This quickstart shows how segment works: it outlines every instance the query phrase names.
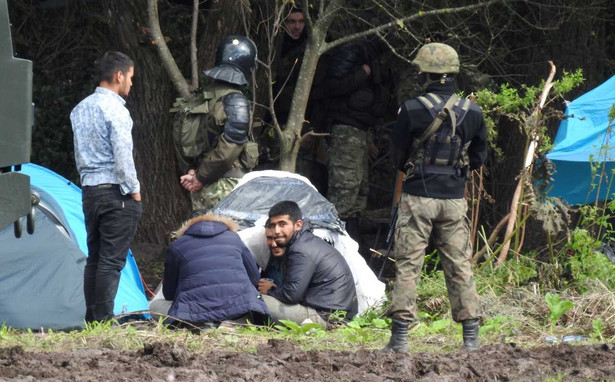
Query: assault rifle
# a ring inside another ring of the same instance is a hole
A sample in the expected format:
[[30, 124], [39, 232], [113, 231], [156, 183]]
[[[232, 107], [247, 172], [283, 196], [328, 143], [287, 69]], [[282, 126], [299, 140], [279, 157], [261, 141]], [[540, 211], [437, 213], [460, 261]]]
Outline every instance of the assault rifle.
[[398, 214], [399, 204], [401, 198], [404, 175], [400, 170], [397, 173], [394, 192], [392, 209], [387, 232], [385, 243], [387, 246], [387, 250], [380, 270], [377, 278], [381, 278], [387, 259], [388, 259], [392, 249], [394, 241], [394, 236], [396, 223], [398, 218]]

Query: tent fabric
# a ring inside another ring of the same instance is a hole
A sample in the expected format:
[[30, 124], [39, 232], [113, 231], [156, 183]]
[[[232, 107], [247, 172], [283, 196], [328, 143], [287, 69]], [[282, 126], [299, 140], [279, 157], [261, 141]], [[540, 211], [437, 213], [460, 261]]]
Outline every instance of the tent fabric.
[[[83, 294], [83, 270], [87, 254], [87, 238], [81, 202], [81, 190], [63, 177], [41, 166], [27, 164], [22, 167], [22, 172], [30, 176], [31, 188], [40, 194], [41, 202], [35, 211], [35, 230], [33, 235], [28, 235], [25, 231], [20, 239], [14, 238], [12, 225], [0, 232], [0, 322], [15, 328], [33, 328], [64, 329], [82, 327], [85, 313], [85, 304]], [[148, 306], [140, 276], [134, 257], [129, 250], [126, 266], [122, 271], [114, 308], [114, 314], [146, 311]]]
[[[551, 188], [549, 195], [559, 197], [571, 204], [583, 204], [612, 198], [615, 188], [609, 189], [608, 184], [611, 180], [611, 174], [615, 166], [615, 150], [611, 150], [615, 145], [615, 139], [608, 127], [608, 114], [610, 109], [615, 102], [615, 75], [601, 85], [577, 98], [568, 105], [565, 111], [566, 118], [560, 124], [554, 143], [554, 149], [546, 156], [555, 166], [556, 171], [550, 184]], [[592, 174], [592, 162], [606, 162], [606, 174], [608, 178], [603, 180], [599, 187], [592, 187], [592, 185], [598, 186], [599, 182], [598, 175]]]
[[213, 209], [213, 213], [232, 218], [238, 222], [241, 228], [253, 227], [257, 220], [266, 220], [270, 208], [278, 202], [285, 200], [293, 200], [299, 205], [305, 218], [309, 219], [314, 227], [331, 229], [341, 232], [343, 226], [333, 205], [317, 191], [307, 178], [300, 175], [288, 172], [272, 170], [250, 172], [245, 175], [229, 195], [220, 201]]

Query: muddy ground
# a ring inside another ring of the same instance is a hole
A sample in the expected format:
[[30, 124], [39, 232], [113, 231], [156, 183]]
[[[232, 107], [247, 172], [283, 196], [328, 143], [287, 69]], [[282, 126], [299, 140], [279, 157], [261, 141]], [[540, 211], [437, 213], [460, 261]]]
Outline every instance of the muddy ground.
[[35, 380], [58, 381], [130, 381], [134, 380], [159, 381], [308, 381], [405, 381], [409, 380], [432, 381], [540, 381], [550, 377], [560, 380], [615, 380], [615, 344], [585, 346], [561, 344], [528, 350], [512, 344], [490, 345], [476, 352], [459, 352], [444, 354], [419, 353], [407, 355], [385, 354], [370, 350], [358, 350], [354, 352], [302, 351], [288, 341], [272, 339], [258, 347], [256, 353], [232, 352], [223, 351], [209, 354], [190, 354], [183, 346], [158, 343], [146, 344], [142, 350], [120, 352], [107, 349], [92, 349], [73, 352], [52, 352], [26, 353], [18, 347], [0, 349], [0, 381], [26, 381]]

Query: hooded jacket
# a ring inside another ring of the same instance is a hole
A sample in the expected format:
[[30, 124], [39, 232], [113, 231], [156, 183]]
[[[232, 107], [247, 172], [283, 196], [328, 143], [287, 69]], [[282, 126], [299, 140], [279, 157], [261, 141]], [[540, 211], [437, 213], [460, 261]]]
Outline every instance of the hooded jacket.
[[312, 233], [312, 227], [305, 220], [302, 229], [294, 234], [287, 249], [287, 261], [283, 279], [285, 284], [272, 290], [269, 294], [284, 303], [289, 304], [301, 304], [311, 307], [320, 312], [328, 313], [338, 310], [348, 311], [348, 316], [352, 317], [357, 311], [357, 300], [354, 280], [347, 262], [334, 247]]
[[[326, 67], [326, 76], [323, 82], [328, 103], [328, 118], [332, 124], [345, 124], [366, 131], [379, 123], [386, 115], [389, 94], [381, 83], [377, 60], [373, 59], [369, 53], [366, 44], [350, 43], [341, 46], [323, 57], [321, 66]], [[371, 69], [369, 76], [363, 68], [363, 64], [369, 65]]]
[[196, 217], [188, 221], [176, 233], [177, 240], [169, 245], [166, 256], [163, 284], [163, 293], [166, 300], [174, 300], [168, 315], [178, 319], [194, 323], [218, 321], [237, 318], [249, 312], [269, 313], [256, 288], [259, 278], [259, 274], [255, 259], [236, 233], [238, 225], [230, 219], [208, 214]]

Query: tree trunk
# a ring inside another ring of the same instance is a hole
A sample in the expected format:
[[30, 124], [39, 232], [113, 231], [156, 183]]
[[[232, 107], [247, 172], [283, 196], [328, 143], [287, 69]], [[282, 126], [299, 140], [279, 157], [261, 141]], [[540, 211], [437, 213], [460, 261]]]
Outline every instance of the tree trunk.
[[186, 196], [179, 184], [168, 111], [175, 92], [154, 47], [139, 45], [138, 36], [139, 25], [147, 25], [147, 0], [136, 0], [119, 2], [112, 0], [103, 0], [102, 5], [103, 9], [108, 9], [109, 39], [112, 45], [110, 49], [116, 49], [129, 55], [135, 61], [135, 80], [127, 104], [134, 122], [133, 132], [135, 153], [135, 160], [143, 198], [143, 214], [135, 240], [165, 245], [168, 241], [170, 231], [178, 227], [179, 223], [188, 216], [189, 208]]
[[302, 63], [294, 91], [290, 112], [287, 123], [280, 138], [280, 169], [284, 171], [295, 172], [297, 156], [301, 142], [301, 132], [314, 76], [321, 53], [320, 47], [325, 44], [324, 37], [326, 30], [322, 31], [318, 28], [324, 28], [324, 26], [315, 25], [314, 30], [307, 43]]

